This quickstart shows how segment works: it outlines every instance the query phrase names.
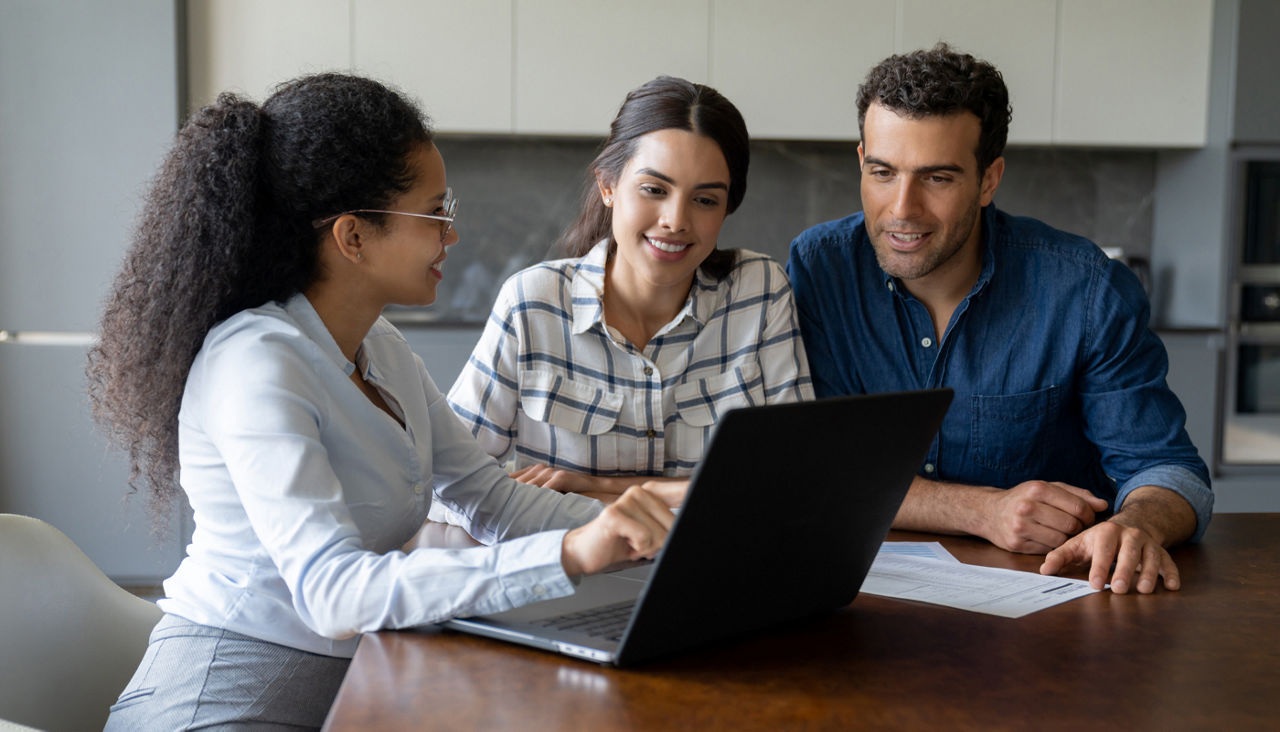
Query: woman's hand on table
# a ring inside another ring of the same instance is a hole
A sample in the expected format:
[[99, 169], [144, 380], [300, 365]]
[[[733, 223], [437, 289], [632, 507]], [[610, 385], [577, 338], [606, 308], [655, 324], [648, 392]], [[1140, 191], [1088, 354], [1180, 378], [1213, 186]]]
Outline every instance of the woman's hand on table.
[[683, 502], [688, 486], [688, 479], [658, 478], [643, 476], [597, 476], [551, 467], [544, 464], [533, 464], [511, 473], [510, 477], [520, 482], [548, 488], [563, 493], [578, 493], [610, 504], [614, 502], [632, 485], [643, 485], [670, 508], [678, 508]]

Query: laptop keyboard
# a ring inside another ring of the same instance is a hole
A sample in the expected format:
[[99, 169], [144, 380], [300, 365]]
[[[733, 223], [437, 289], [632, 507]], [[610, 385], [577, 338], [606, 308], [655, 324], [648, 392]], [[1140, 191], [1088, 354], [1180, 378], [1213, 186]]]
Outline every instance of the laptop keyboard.
[[561, 615], [539, 621], [537, 625], [558, 630], [570, 630], [613, 641], [620, 641], [622, 635], [625, 630], [635, 605], [635, 600], [628, 600], [619, 603]]

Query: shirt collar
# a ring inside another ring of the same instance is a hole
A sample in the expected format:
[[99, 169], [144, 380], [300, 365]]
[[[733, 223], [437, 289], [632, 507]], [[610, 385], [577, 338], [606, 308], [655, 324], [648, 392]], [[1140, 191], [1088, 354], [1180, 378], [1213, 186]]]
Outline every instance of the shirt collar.
[[982, 209], [982, 229], [981, 236], [983, 248], [983, 259], [979, 277], [969, 295], [971, 297], [984, 289], [987, 284], [993, 276], [995, 265], [995, 253], [997, 238], [995, 230], [997, 221], [995, 204], [989, 204]]
[[[346, 358], [330, 332], [310, 302], [303, 293], [299, 292], [290, 297], [283, 305], [285, 311], [293, 320], [304, 334], [311, 340], [349, 377], [354, 372], [357, 366]], [[361, 358], [363, 347], [357, 351], [357, 359]]]
[[[580, 261], [576, 267], [570, 286], [570, 292], [572, 300], [571, 333], [583, 334], [596, 324], [603, 322], [603, 298], [605, 274], [610, 247], [610, 239], [606, 238], [596, 244]], [[695, 272], [694, 281], [684, 307], [658, 334], [665, 333], [689, 316], [701, 325], [705, 325], [714, 313], [719, 301], [715, 296], [719, 283], [703, 273], [700, 266]]]
[[572, 312], [571, 333], [576, 334], [584, 333], [603, 319], [603, 298], [605, 271], [611, 241], [606, 237], [596, 244], [575, 266], [570, 288]]

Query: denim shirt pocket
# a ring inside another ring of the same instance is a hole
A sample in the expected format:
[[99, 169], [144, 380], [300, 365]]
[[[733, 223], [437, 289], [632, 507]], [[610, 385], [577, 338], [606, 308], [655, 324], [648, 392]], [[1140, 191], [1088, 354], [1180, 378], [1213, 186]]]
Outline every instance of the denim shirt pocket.
[[617, 422], [624, 396], [593, 385], [565, 379], [563, 375], [543, 371], [527, 370], [522, 373], [520, 381], [520, 407], [532, 419], [574, 433], [586, 435], [601, 435], [612, 429]]
[[975, 395], [971, 396], [972, 412], [972, 439], [974, 459], [982, 467], [1002, 473], [1015, 483], [1038, 477], [1025, 474], [1037, 464], [1036, 451], [1052, 450], [1053, 446], [1045, 443], [1045, 438], [1058, 411], [1060, 395], [1059, 387], [1055, 385], [1035, 391], [1006, 395], [985, 396]]

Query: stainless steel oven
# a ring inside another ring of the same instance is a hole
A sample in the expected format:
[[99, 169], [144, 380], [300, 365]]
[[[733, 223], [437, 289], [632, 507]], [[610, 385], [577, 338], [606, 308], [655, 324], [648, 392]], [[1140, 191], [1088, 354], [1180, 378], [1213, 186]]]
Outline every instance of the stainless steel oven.
[[1225, 385], [1227, 392], [1223, 395], [1222, 462], [1231, 465], [1280, 465], [1280, 151], [1253, 152], [1247, 159], [1239, 159], [1240, 187], [1238, 254], [1232, 288]]

